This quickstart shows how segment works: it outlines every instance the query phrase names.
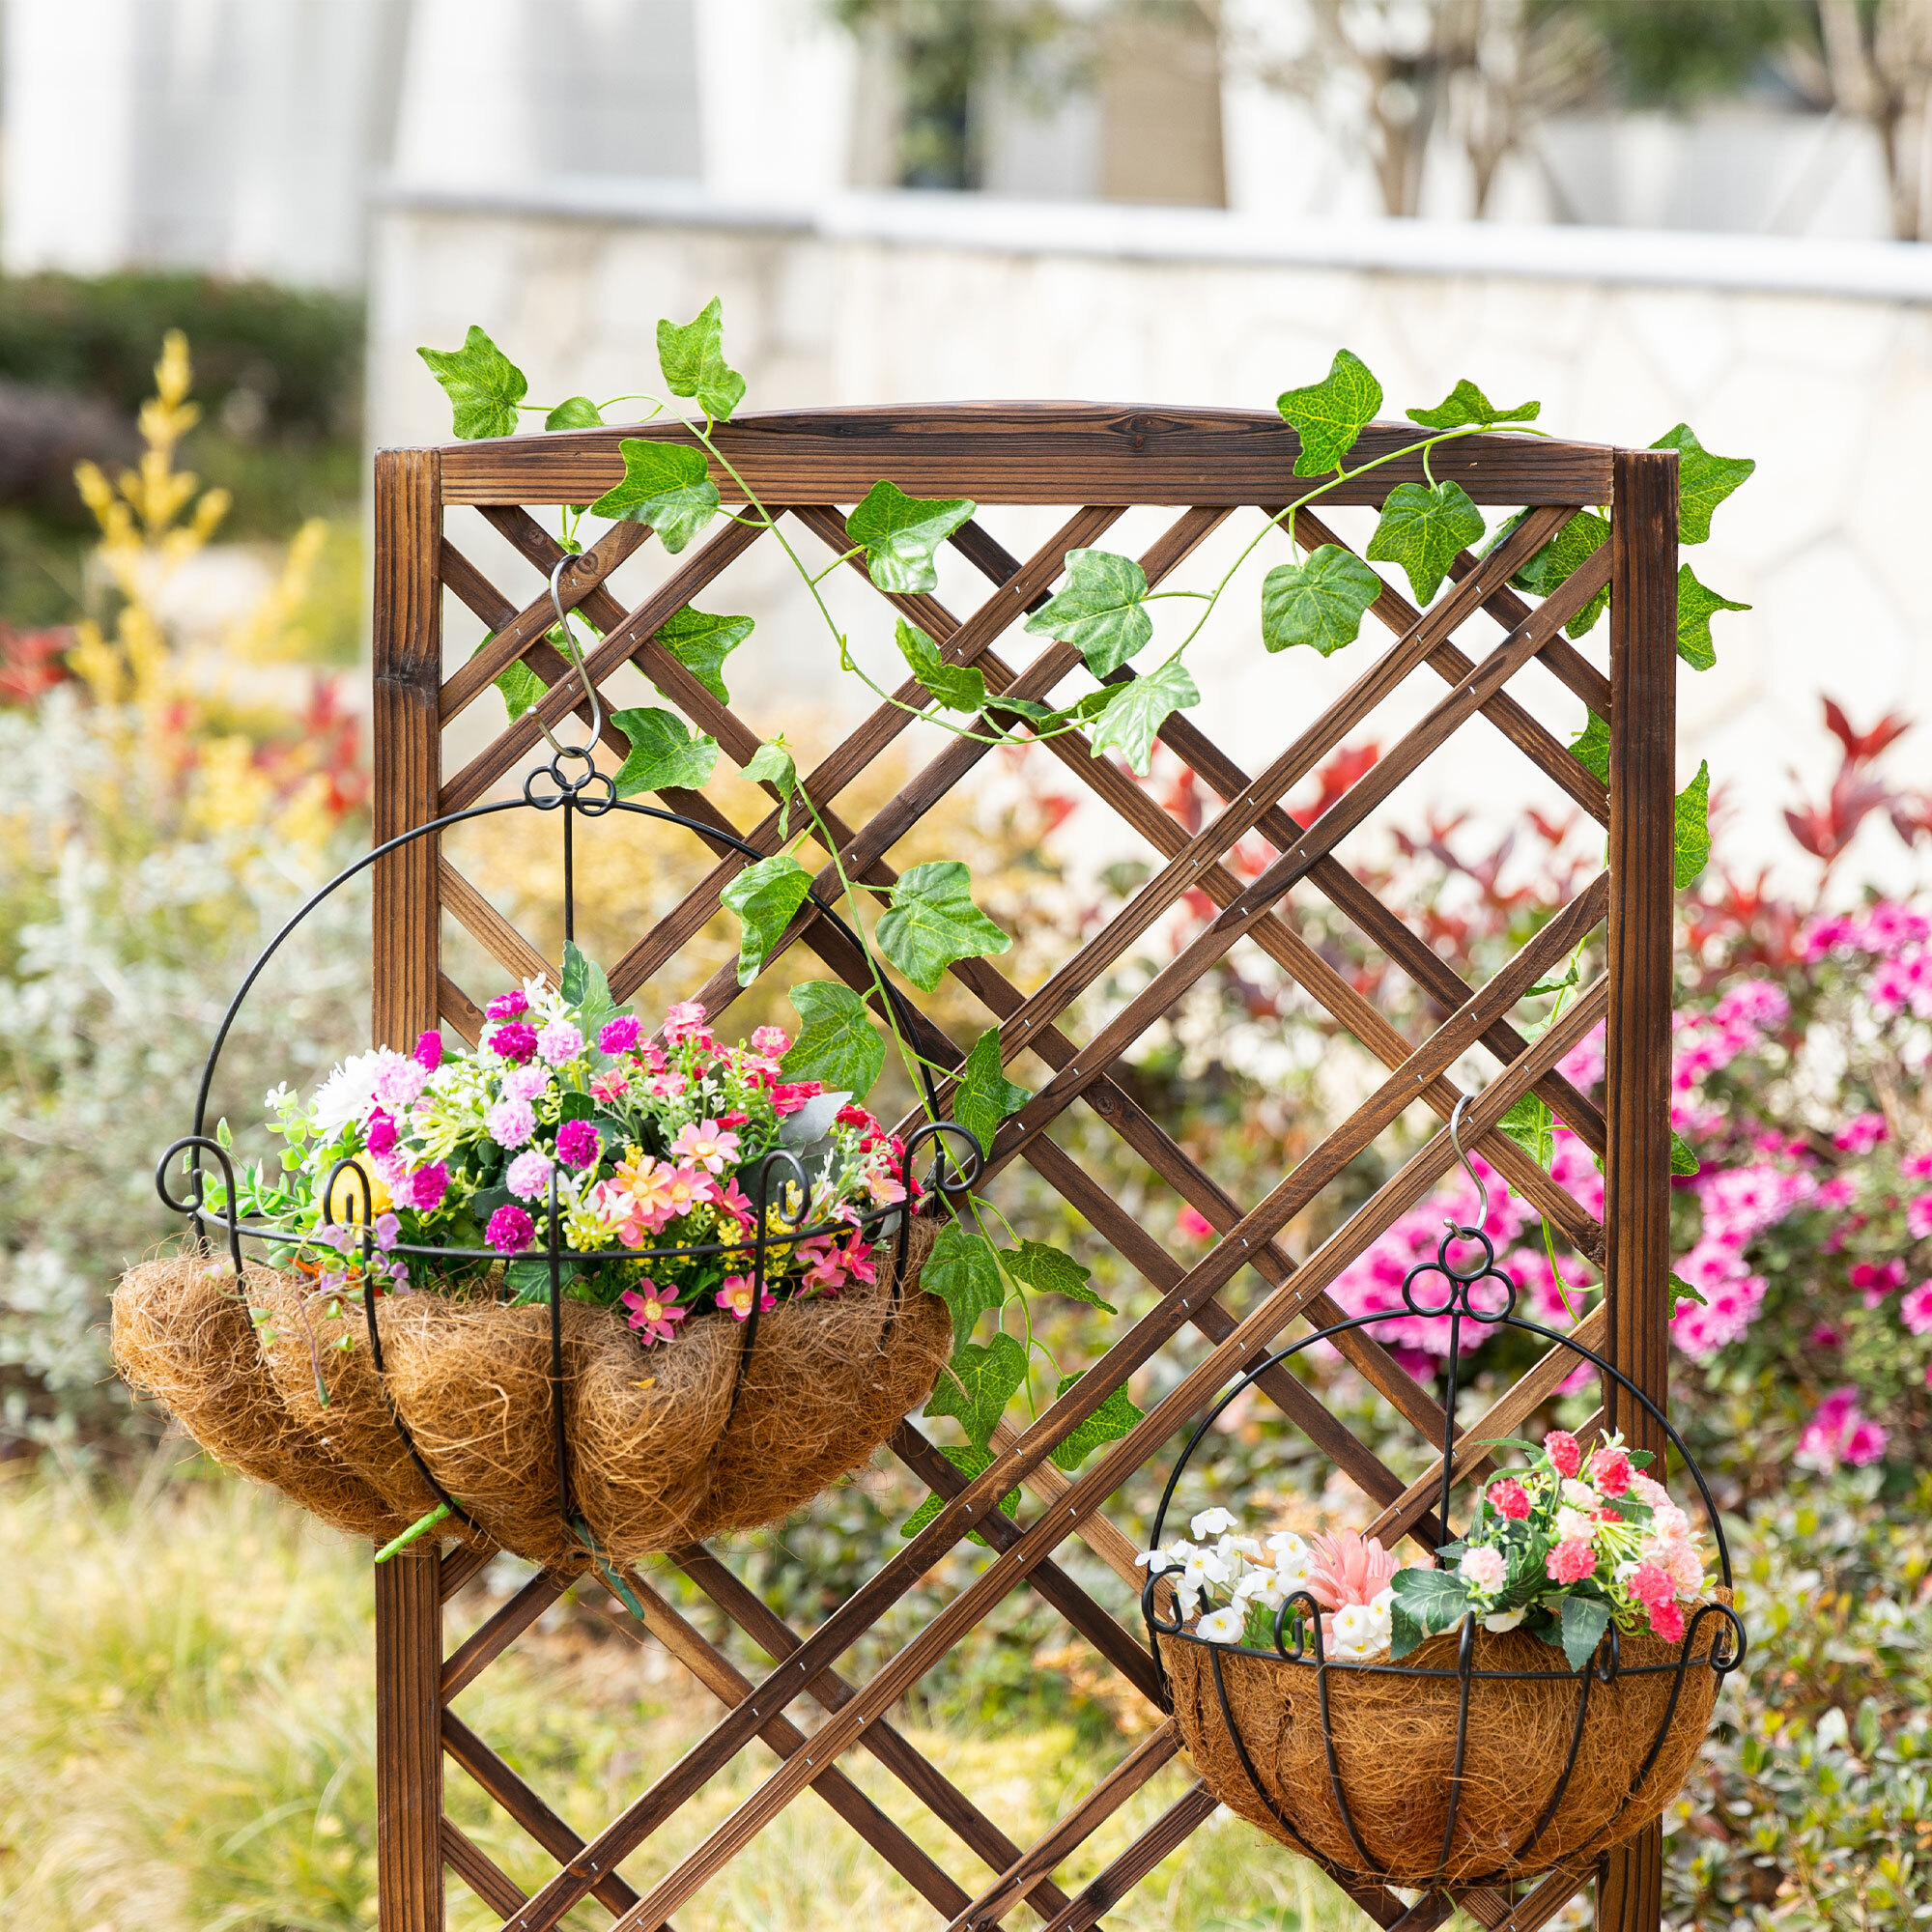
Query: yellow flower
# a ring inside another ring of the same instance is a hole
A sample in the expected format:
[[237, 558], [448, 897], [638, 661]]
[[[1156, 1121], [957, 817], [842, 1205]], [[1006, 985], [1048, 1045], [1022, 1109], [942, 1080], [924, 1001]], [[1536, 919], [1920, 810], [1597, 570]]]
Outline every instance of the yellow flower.
[[345, 1168], [337, 1175], [334, 1186], [325, 1199], [326, 1174], [316, 1188], [316, 1201], [327, 1220], [333, 1222], [366, 1225], [393, 1207], [393, 1201], [389, 1189], [380, 1175], [366, 1169]]

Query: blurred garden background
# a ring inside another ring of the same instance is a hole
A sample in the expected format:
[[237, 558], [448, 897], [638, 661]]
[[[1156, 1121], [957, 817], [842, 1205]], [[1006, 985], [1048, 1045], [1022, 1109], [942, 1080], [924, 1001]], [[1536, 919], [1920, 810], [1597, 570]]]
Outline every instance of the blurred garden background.
[[[1667, 1820], [1666, 1920], [1681, 1927], [1885, 1928], [1932, 1919], [1932, 625], [1922, 564], [1932, 392], [1932, 0], [4, 0], [0, 108], [0, 1916], [25, 1932], [306, 1932], [374, 1923], [373, 1701], [367, 1554], [221, 1471], [126, 1396], [107, 1364], [105, 1301], [119, 1269], [170, 1233], [151, 1183], [233, 984], [296, 903], [368, 842], [366, 481], [375, 445], [447, 438], [445, 406], [413, 353], [480, 324], [556, 394], [635, 389], [650, 368], [653, 325], [722, 294], [753, 408], [987, 395], [1265, 406], [1348, 343], [1399, 393], [1536, 394], [1554, 434], [1648, 444], [1677, 421], [1758, 469], [1695, 560], [1723, 598], [1711, 672], [1683, 682], [1681, 765], [1713, 772], [1713, 857], [1680, 903], [1673, 1122], [1702, 1165], [1679, 1180], [1672, 1403], [1728, 1514], [1754, 1643], [1696, 1779]], [[1156, 1715], [1022, 1592], [895, 1717], [1024, 1844]], [[1240, 952], [1168, 1020], [1133, 1070], [1137, 1098], [1243, 1204], [1257, 1198], [1350, 1101], [1330, 1021], [1264, 959]], [[461, 1710], [581, 1829], [673, 1758], [716, 1702], [623, 1620], [567, 1597]], [[1480, 762], [1402, 808], [1359, 867], [1460, 971], [1486, 975], [1601, 847]], [[1014, 767], [905, 847], [967, 859], [1029, 988], [1147, 873], [1075, 800]], [[230, 1045], [223, 1103], [242, 1118], [276, 1080], [312, 1081], [367, 1034], [367, 903], [350, 895], [304, 929]], [[930, 1916], [879, 1863], [799, 1807], [679, 1918], [686, 1926], [922, 1925]], [[1306, 1866], [1221, 1816], [1106, 1921], [1302, 1932], [1351, 1920]], [[812, 1624], [877, 1565], [923, 1491], [884, 1465], [728, 1559], [796, 1627]], [[1290, 1524], [1367, 1520], [1359, 1497], [1270, 1412], [1243, 1401], [1220, 1424], [1223, 1478]], [[798, 707], [778, 582], [749, 582], [765, 654], [733, 677], [748, 714], [810, 751], [850, 723], [835, 692]], [[1214, 1232], [1103, 1133], [1067, 1119], [1055, 1134], [1183, 1259]], [[1413, 1037], [1428, 1009], [1312, 893], [1291, 902], [1302, 937]], [[1079, 1252], [1124, 1318], [1153, 1291], [1044, 1196], [1009, 1181], [1007, 1212]], [[1268, 734], [1241, 716], [1235, 620], [1213, 635], [1202, 724], [1238, 755]], [[1507, 1200], [1492, 1232], [1548, 1320], [1569, 1321], [1536, 1216]], [[502, 909], [546, 944], [547, 862], [507, 836], [491, 855]], [[1365, 1313], [1439, 1223], [1439, 1203], [1403, 1223], [1337, 1294]], [[1089, 1000], [1087, 1030], [1212, 913], [1192, 897]], [[1341, 1364], [1316, 1366], [1326, 1398], [1401, 1468], [1416, 1448]], [[964, 1545], [867, 1639], [877, 1661], [984, 1559]], [[1289, 1233], [1305, 1253], [1402, 1157], [1394, 1135]], [[454, 1815], [523, 1883], [541, 1867], [454, 1770]], [[655, 1874], [744, 1794], [728, 1776], [626, 1870]], [[1079, 1855], [1082, 1879], [1185, 1783], [1171, 1766]], [[639, 912], [590, 871], [582, 943], [612, 955]], [[658, 1585], [750, 1674], [765, 1660], [668, 1571]], [[1193, 830], [1214, 795], [1166, 753], [1145, 782]], [[1289, 803], [1306, 818], [1378, 756], [1350, 743]], [[500, 1558], [451, 1607], [468, 1629], [525, 1574]], [[1523, 1367], [1497, 1343], [1467, 1365], [1475, 1403]], [[1200, 1358], [1191, 1341], [1150, 1363], [1143, 1404]], [[1119, 1580], [1069, 1550], [1082, 1584], [1130, 1616]], [[1588, 1198], [1589, 1159], [1558, 1135], [1555, 1171]], [[723, 919], [696, 942], [698, 978], [736, 946]], [[1133, 1489], [1112, 1513], [1138, 1535], [1152, 1498]], [[1387, 1335], [1433, 1374], [1437, 1335]], [[481, 633], [452, 609], [451, 665]], [[1083, 1310], [1055, 1344], [1093, 1355]], [[487, 1922], [452, 1887], [452, 1924]]]

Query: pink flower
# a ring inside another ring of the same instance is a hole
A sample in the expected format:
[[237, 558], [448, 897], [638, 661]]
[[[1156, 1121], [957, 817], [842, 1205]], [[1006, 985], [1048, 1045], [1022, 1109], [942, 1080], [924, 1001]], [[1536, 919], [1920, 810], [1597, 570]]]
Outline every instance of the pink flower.
[[768, 1025], [755, 1029], [750, 1037], [750, 1044], [753, 1051], [771, 1060], [781, 1060], [788, 1050], [790, 1043], [788, 1037], [780, 1027]]
[[1673, 1601], [1676, 1593], [1676, 1582], [1666, 1572], [1652, 1563], [1647, 1562], [1639, 1564], [1629, 1579], [1628, 1586], [1631, 1595], [1638, 1602], [1649, 1607]]
[[488, 1042], [491, 1051], [518, 1065], [524, 1065], [530, 1061], [537, 1049], [537, 1034], [535, 1029], [526, 1022], [514, 1020], [496, 1027]]
[[540, 1065], [514, 1065], [500, 1076], [499, 1087], [502, 1097], [532, 1102], [547, 1092], [551, 1084], [551, 1074], [547, 1067]]
[[1686, 1630], [1686, 1622], [1682, 1608], [1675, 1601], [1648, 1606], [1649, 1625], [1652, 1634], [1667, 1642], [1678, 1643], [1683, 1641]]
[[1591, 1459], [1591, 1477], [1596, 1488], [1605, 1495], [1620, 1496], [1629, 1489], [1633, 1470], [1629, 1455], [1621, 1446], [1605, 1445], [1596, 1449]]
[[822, 1083], [816, 1080], [775, 1085], [770, 1092], [775, 1110], [781, 1118], [800, 1111], [812, 1098], [822, 1093]]
[[485, 1120], [486, 1130], [497, 1144], [506, 1149], [518, 1147], [529, 1139], [534, 1130], [535, 1121], [534, 1111], [527, 1101], [516, 1099], [504, 1099], [489, 1111]]
[[850, 1279], [870, 1287], [876, 1283], [876, 1266], [873, 1248], [856, 1233], [847, 1242], [844, 1252], [844, 1263]]
[[593, 1075], [588, 1083], [591, 1095], [609, 1105], [619, 1099], [628, 1089], [630, 1082], [628, 1074], [619, 1067]]
[[370, 1118], [365, 1130], [365, 1147], [372, 1155], [386, 1155], [393, 1151], [396, 1146], [398, 1131], [395, 1121], [384, 1113], [379, 1111]]
[[1857, 1181], [1853, 1176], [1836, 1176], [1820, 1187], [1815, 1198], [1817, 1205], [1826, 1208], [1841, 1208], [1850, 1206], [1857, 1198]]
[[714, 1206], [723, 1212], [732, 1216], [745, 1226], [751, 1226], [754, 1217], [753, 1205], [733, 1177], [714, 1183]]
[[665, 1039], [673, 1045], [703, 1032], [706, 1016], [705, 1009], [700, 1003], [693, 1001], [674, 1004], [667, 1009], [663, 1030]]
[[688, 1084], [685, 1074], [666, 1071], [655, 1075], [646, 1082], [646, 1092], [656, 1097], [674, 1098], [682, 1095]]
[[[715, 1295], [717, 1305], [740, 1321], [747, 1320], [752, 1312], [754, 1290], [753, 1279], [740, 1274], [727, 1277]], [[776, 1296], [768, 1287], [757, 1302], [760, 1312], [768, 1311], [776, 1305]]]
[[1850, 1273], [1851, 1286], [1862, 1291], [1864, 1305], [1868, 1308], [1878, 1307], [1889, 1294], [1903, 1286], [1906, 1276], [1906, 1265], [1902, 1259], [1895, 1258], [1885, 1263], [1865, 1262], [1855, 1264]]
[[1342, 1529], [1315, 1535], [1310, 1541], [1317, 1560], [1309, 1579], [1309, 1591], [1325, 1609], [1339, 1610], [1352, 1604], [1367, 1605], [1389, 1584], [1398, 1567], [1396, 1558], [1374, 1537], [1365, 1538], [1352, 1530]]
[[1506, 1579], [1507, 1566], [1502, 1551], [1489, 1547], [1477, 1547], [1465, 1550], [1458, 1566], [1460, 1577], [1483, 1594], [1493, 1594], [1501, 1589]]
[[1900, 1164], [1901, 1175], [1909, 1179], [1923, 1179], [1932, 1178], [1932, 1151], [1906, 1157]]
[[426, 1072], [433, 1073], [440, 1067], [443, 1055], [443, 1042], [440, 1030], [421, 1033], [414, 1051], [414, 1058]]
[[1577, 1438], [1571, 1433], [1564, 1431], [1551, 1431], [1543, 1437], [1543, 1446], [1557, 1473], [1564, 1478], [1575, 1478], [1578, 1473], [1581, 1463], [1581, 1449]]
[[1527, 1519], [1531, 1509], [1530, 1499], [1524, 1487], [1514, 1478], [1505, 1478], [1492, 1485], [1487, 1493], [1489, 1501], [1505, 1519], [1520, 1520]]
[[563, 1066], [581, 1055], [583, 1047], [582, 1035], [577, 1026], [568, 1020], [558, 1019], [546, 1025], [536, 1037], [536, 1052], [551, 1066]]
[[406, 1177], [404, 1191], [408, 1204], [420, 1212], [434, 1212], [440, 1205], [448, 1187], [448, 1175], [446, 1163], [439, 1161], [415, 1170]]
[[587, 1121], [574, 1120], [561, 1123], [556, 1138], [557, 1156], [562, 1163], [573, 1168], [593, 1167], [601, 1156], [602, 1145], [600, 1131]]
[[1801, 1464], [1829, 1474], [1842, 1462], [1857, 1467], [1881, 1459], [1888, 1444], [1888, 1432], [1860, 1412], [1857, 1388], [1847, 1385], [1832, 1392], [1821, 1402], [1802, 1434], [1794, 1460]]
[[639, 1331], [647, 1345], [674, 1339], [674, 1324], [685, 1318], [690, 1311], [677, 1304], [677, 1289], [660, 1288], [647, 1277], [640, 1280], [636, 1290], [624, 1292], [618, 1299], [629, 1312], [626, 1320], [633, 1329]]
[[503, 1184], [513, 1194], [526, 1201], [534, 1200], [545, 1194], [554, 1163], [549, 1155], [540, 1149], [531, 1149], [511, 1161], [506, 1172]]
[[392, 1057], [384, 1061], [374, 1083], [375, 1097], [394, 1114], [409, 1110], [420, 1096], [428, 1079], [428, 1070], [415, 1060]]
[[528, 1001], [522, 989], [515, 989], [492, 999], [486, 1009], [486, 1017], [493, 1021], [511, 1020], [528, 1009]]
[[1194, 1244], [1213, 1240], [1215, 1231], [1207, 1217], [1191, 1205], [1182, 1207], [1176, 1218], [1175, 1231], [1177, 1237]]
[[1703, 1561], [1687, 1534], [1688, 1526], [1680, 1512], [1675, 1512], [1679, 1521], [1673, 1527], [1673, 1532], [1647, 1539], [1639, 1551], [1640, 1566], [1655, 1569], [1669, 1578], [1678, 1596], [1694, 1597], [1703, 1586]]
[[1928, 1279], [1907, 1293], [1901, 1299], [1900, 1308], [1901, 1317], [1908, 1330], [1917, 1337], [1932, 1331], [1932, 1279]]
[[1597, 1554], [1591, 1542], [1587, 1539], [1576, 1538], [1559, 1543], [1548, 1554], [1546, 1561], [1547, 1576], [1552, 1580], [1562, 1584], [1576, 1583], [1593, 1576], [1597, 1566]]
[[600, 1030], [597, 1043], [601, 1052], [613, 1057], [629, 1051], [636, 1043], [641, 1030], [641, 1023], [636, 1016], [625, 1014], [608, 1021]]
[[1865, 1112], [1855, 1116], [1844, 1122], [1833, 1135], [1833, 1145], [1840, 1151], [1856, 1155], [1865, 1154], [1889, 1137], [1889, 1129], [1884, 1115], [1874, 1112]]
[[668, 1218], [674, 1219], [713, 1201], [716, 1196], [715, 1184], [703, 1170], [688, 1165], [679, 1165], [663, 1173], [660, 1178], [660, 1192], [668, 1208]]
[[1841, 1452], [1846, 1463], [1855, 1467], [1866, 1465], [1883, 1458], [1889, 1439], [1889, 1434], [1880, 1424], [1861, 1416], [1845, 1434]]
[[680, 1160], [702, 1168], [714, 1176], [723, 1172], [726, 1165], [735, 1163], [739, 1157], [740, 1144], [738, 1136], [723, 1129], [715, 1119], [685, 1126], [670, 1143], [668, 1152]]
[[521, 1208], [507, 1205], [496, 1208], [491, 1217], [486, 1232], [486, 1240], [491, 1247], [504, 1253], [519, 1251], [528, 1245], [534, 1234], [534, 1224], [529, 1214]]
[[1907, 1205], [1907, 1223], [1910, 1234], [1917, 1239], [1932, 1236], [1932, 1192], [1928, 1192], [1918, 1197]]

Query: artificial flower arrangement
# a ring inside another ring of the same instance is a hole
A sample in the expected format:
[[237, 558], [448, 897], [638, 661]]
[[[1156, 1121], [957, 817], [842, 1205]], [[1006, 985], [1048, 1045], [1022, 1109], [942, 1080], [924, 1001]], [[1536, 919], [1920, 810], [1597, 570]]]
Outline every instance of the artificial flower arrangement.
[[[300, 1270], [322, 1293], [361, 1293], [367, 1271], [380, 1290], [495, 1290], [515, 1303], [550, 1294], [549, 1220], [554, 1196], [566, 1295], [621, 1310], [644, 1346], [670, 1343], [694, 1317], [748, 1321], [754, 1303], [757, 1177], [774, 1150], [799, 1155], [809, 1195], [785, 1166], [769, 1184], [761, 1313], [782, 1301], [826, 1296], [877, 1278], [872, 1241], [887, 1211], [921, 1191], [900, 1140], [847, 1095], [782, 1075], [787, 1035], [768, 1025], [738, 1045], [720, 1044], [696, 1002], [670, 1006], [656, 1042], [634, 1014], [612, 1012], [598, 971], [574, 955], [565, 967], [576, 1000], [541, 975], [492, 1001], [476, 1050], [448, 1052], [439, 1032], [424, 1033], [412, 1055], [382, 1047], [341, 1063], [306, 1100], [279, 1087], [268, 1095], [272, 1130], [288, 1144], [277, 1178], [253, 1165], [237, 1179], [241, 1212], [282, 1233], [270, 1262]], [[633, 1249], [696, 1251], [637, 1258]]]
[[1522, 1629], [1563, 1652], [1573, 1669], [1583, 1667], [1611, 1625], [1680, 1644], [1687, 1633], [1687, 1610], [1705, 1595], [1704, 1561], [1685, 1513], [1643, 1469], [1652, 1458], [1609, 1435], [1587, 1455], [1574, 1434], [1553, 1430], [1538, 1445], [1511, 1440], [1497, 1445], [1526, 1449], [1534, 1461], [1490, 1483], [1463, 1536], [1438, 1550], [1439, 1563], [1401, 1567], [1377, 1539], [1342, 1529], [1305, 1539], [1287, 1531], [1262, 1539], [1238, 1533], [1229, 1510], [1210, 1507], [1189, 1522], [1194, 1541], [1179, 1540], [1140, 1555], [1152, 1576], [1171, 1576], [1178, 1610], [1208, 1642], [1273, 1652], [1278, 1612], [1289, 1604], [1284, 1638], [1308, 1618], [1297, 1595], [1321, 1605], [1323, 1655], [1340, 1661], [1402, 1660], [1431, 1636], [1457, 1629], [1470, 1614], [1491, 1634]]

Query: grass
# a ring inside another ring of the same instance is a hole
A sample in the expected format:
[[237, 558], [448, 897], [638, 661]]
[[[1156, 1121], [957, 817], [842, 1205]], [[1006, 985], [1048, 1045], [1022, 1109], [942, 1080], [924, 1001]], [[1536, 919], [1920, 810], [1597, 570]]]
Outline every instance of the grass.
[[[342, 1932], [375, 1922], [372, 1641], [367, 1555], [259, 1491], [182, 1455], [165, 1449], [130, 1492], [5, 1464], [0, 1500], [0, 1919], [14, 1932]], [[591, 1608], [565, 1603], [459, 1700], [458, 1709], [581, 1833], [591, 1833], [684, 1751], [721, 1709], [665, 1653]], [[676, 1916], [681, 1932], [790, 1932], [861, 1921], [872, 1932], [933, 1927], [936, 1914], [813, 1797], [806, 1794]], [[1106, 1917], [1118, 1932], [1183, 1927], [1237, 1932], [1326, 1932], [1366, 1922], [1303, 1863], [1223, 1813]], [[1122, 1746], [1093, 1747], [1094, 1727], [1056, 1722], [1000, 1732], [910, 1728], [912, 1741], [1026, 1845], [1119, 1758]], [[642, 1889], [760, 1783], [776, 1760], [754, 1746], [622, 1867]], [[451, 1815], [527, 1889], [552, 1866], [454, 1766], [446, 1794]], [[1177, 1762], [1147, 1785], [1057, 1875], [1068, 1890], [1083, 1883], [1186, 1789], [1191, 1775]], [[842, 1768], [971, 1889], [983, 1872], [865, 1752], [849, 1753]], [[452, 1642], [520, 1580], [505, 1558], [452, 1607]], [[450, 1926], [476, 1932], [499, 1922], [452, 1878]], [[608, 1914], [586, 1904], [566, 1922], [574, 1928], [608, 1924]], [[740, 1647], [735, 1660], [755, 1675], [757, 1654]], [[1037, 1922], [1024, 1907], [1008, 1923]]]

